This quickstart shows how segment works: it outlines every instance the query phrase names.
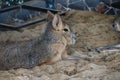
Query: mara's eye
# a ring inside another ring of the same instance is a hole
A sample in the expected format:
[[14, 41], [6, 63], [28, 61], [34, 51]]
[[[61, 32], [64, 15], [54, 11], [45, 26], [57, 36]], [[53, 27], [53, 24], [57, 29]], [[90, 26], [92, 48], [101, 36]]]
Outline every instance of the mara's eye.
[[64, 31], [67, 32], [69, 30], [65, 28]]

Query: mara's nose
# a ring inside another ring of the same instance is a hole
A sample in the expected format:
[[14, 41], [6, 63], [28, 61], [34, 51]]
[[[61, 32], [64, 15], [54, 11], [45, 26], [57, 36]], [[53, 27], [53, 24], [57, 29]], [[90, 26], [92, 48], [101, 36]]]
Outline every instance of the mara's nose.
[[75, 44], [76, 42], [76, 36], [77, 35], [73, 34], [72, 39], [72, 44]]
[[73, 35], [73, 36], [75, 39], [76, 40], [77, 33], [76, 31]]

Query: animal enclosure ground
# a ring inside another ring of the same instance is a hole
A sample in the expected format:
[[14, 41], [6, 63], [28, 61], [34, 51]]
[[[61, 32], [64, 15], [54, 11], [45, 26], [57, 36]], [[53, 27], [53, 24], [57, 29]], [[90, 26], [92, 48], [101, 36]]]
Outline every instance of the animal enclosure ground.
[[[88, 52], [87, 49], [89, 47], [97, 47], [111, 45], [119, 44], [120, 42], [120, 34], [119, 32], [115, 32], [113, 28], [112, 27], [112, 23], [114, 19], [114, 16], [108, 15], [104, 15], [92, 12], [82, 11], [72, 11], [74, 12], [70, 12], [65, 16], [63, 17], [65, 21], [69, 24], [76, 33], [77, 37], [77, 43], [73, 46], [69, 48], [68, 49], [69, 54], [71, 54], [71, 56], [77, 56], [76, 59], [68, 60], [70, 59], [60, 61], [53, 65], [46, 65], [36, 66], [35, 68], [29, 69], [20, 69], [4, 71], [0, 71], [0, 80], [119, 80], [120, 78], [120, 51], [114, 51], [112, 52], [108, 51], [99, 53], [95, 52]], [[27, 28], [25, 28], [19, 31], [0, 31], [0, 43], [5, 42], [5, 43], [9, 43], [12, 41], [21, 41], [33, 39], [37, 37], [43, 33], [44, 31], [44, 27], [46, 22], [42, 22], [44, 23], [40, 23]]]

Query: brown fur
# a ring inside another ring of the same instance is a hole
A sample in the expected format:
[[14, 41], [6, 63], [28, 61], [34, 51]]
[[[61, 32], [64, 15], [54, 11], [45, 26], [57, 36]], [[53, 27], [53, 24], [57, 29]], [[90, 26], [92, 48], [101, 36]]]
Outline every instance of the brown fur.
[[31, 68], [37, 65], [44, 63], [50, 63], [48, 64], [54, 63], [58, 61], [67, 56], [66, 46], [69, 44], [74, 44], [75, 42], [75, 36], [68, 25], [62, 22], [62, 21], [59, 15], [55, 15], [50, 12], [49, 11], [49, 15], [51, 18], [48, 23], [46, 28], [45, 32], [41, 38], [40, 40], [39, 38], [31, 41], [15, 42], [3, 43], [1, 41], [0, 45], [4, 45], [1, 47], [0, 48], [0, 69], [3, 70], [17, 68]]

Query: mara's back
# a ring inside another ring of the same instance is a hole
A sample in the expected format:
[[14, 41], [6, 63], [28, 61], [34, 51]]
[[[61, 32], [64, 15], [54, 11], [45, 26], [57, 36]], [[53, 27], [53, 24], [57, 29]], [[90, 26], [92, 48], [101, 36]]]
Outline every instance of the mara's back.
[[[38, 42], [38, 40], [33, 40], [31, 41], [25, 41], [19, 42], [15, 42], [1, 43], [0, 46], [0, 69], [7, 69], [18, 68], [22, 67], [20, 68], [30, 68], [35, 66], [38, 65], [40, 60], [44, 60], [42, 58], [44, 57], [41, 57], [45, 55], [43, 54], [48, 54], [46, 50], [45, 51], [46, 47], [47, 46], [43, 45], [44, 43], [41, 44], [42, 43]], [[38, 45], [40, 46], [37, 45], [40, 44], [42, 45]], [[40, 55], [41, 54], [43, 55]]]

